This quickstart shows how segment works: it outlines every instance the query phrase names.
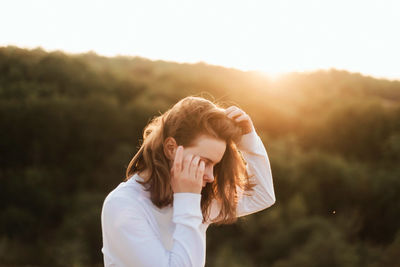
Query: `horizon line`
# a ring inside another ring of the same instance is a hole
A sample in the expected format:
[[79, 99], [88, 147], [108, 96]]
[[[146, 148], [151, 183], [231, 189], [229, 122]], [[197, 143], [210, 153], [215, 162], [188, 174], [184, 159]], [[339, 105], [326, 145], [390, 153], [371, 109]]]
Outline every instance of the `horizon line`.
[[289, 71], [277, 72], [266, 71], [258, 69], [244, 69], [239, 67], [216, 64], [201, 60], [197, 61], [180, 61], [167, 59], [157, 58], [152, 58], [139, 55], [129, 54], [115, 53], [111, 55], [109, 54], [104, 54], [94, 50], [78, 51], [69, 51], [61, 49], [48, 49], [41, 46], [37, 46], [33, 47], [29, 46], [21, 46], [13, 44], [0, 44], [0, 48], [5, 47], [3, 48], [14, 47], [19, 49], [23, 49], [31, 51], [36, 50], [41, 50], [47, 53], [61, 52], [66, 55], [73, 56], [83, 55], [88, 54], [95, 54], [96, 56], [103, 57], [111, 59], [120, 57], [129, 58], [138, 58], [154, 62], [161, 61], [170, 63], [194, 65], [199, 64], [203, 64], [214, 67], [218, 67], [227, 69], [231, 69], [244, 72], [252, 72], [259, 73], [263, 75], [267, 76], [272, 79], [278, 79], [283, 76], [293, 74], [306, 74], [315, 73], [321, 71], [343, 71], [347, 72], [351, 74], [358, 74], [364, 77], [368, 77], [379, 80], [386, 80], [392, 82], [400, 82], [400, 77], [395, 78], [386, 76], [380, 76], [368, 73], [364, 73], [359, 71], [353, 71], [345, 69], [341, 69], [336, 67], [324, 68], [320, 68], [308, 70], [293, 70]]

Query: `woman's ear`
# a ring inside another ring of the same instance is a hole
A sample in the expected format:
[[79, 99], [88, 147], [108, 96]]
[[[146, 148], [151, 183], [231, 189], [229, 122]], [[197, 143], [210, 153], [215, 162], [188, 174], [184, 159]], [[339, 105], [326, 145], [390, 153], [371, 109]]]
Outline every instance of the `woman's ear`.
[[176, 148], [177, 150], [177, 145], [176, 140], [172, 137], [167, 137], [164, 141], [163, 147], [164, 153], [165, 155], [168, 159], [173, 161], [174, 157], [175, 159]]

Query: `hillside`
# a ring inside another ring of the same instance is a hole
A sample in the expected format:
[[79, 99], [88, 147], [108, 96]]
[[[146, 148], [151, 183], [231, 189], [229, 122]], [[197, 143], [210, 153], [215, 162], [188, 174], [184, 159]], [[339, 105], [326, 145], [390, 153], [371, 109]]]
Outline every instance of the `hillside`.
[[166, 110], [179, 99], [188, 95], [201, 95], [225, 105], [238, 105], [251, 116], [258, 134], [263, 140], [271, 162], [277, 201], [273, 207], [242, 219], [235, 225], [211, 228], [207, 231], [207, 266], [395, 266], [399, 264], [397, 252], [400, 248], [400, 117], [400, 81], [390, 81], [334, 69], [305, 73], [289, 73], [277, 79], [271, 79], [259, 72], [248, 72], [201, 63], [189, 64], [150, 60], [138, 57], [103, 57], [93, 53], [79, 54], [66, 54], [62, 52], [49, 52], [39, 49], [28, 50], [9, 46], [0, 49], [0, 265], [77, 266], [102, 266], [100, 212], [104, 197], [123, 180], [128, 163], [137, 151], [143, 128], [152, 117]]

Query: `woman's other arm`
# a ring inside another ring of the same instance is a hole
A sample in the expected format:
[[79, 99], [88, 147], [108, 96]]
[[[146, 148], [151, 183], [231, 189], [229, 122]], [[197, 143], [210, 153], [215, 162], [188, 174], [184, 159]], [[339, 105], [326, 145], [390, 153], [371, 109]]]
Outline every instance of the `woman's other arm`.
[[[237, 210], [237, 217], [243, 216], [263, 210], [273, 205], [276, 201], [270, 164], [268, 155], [261, 139], [257, 134], [254, 129], [249, 133], [243, 135], [241, 140], [237, 145], [247, 164], [246, 168], [250, 176], [255, 175], [249, 179], [257, 184], [253, 187], [254, 191], [246, 193], [240, 192], [241, 196], [238, 203]], [[251, 196], [245, 195], [249, 193]]]
[[237, 106], [231, 106], [225, 109], [225, 114], [232, 119], [241, 127], [243, 134], [241, 139], [237, 145], [238, 148], [241, 152], [247, 164], [246, 168], [250, 176], [255, 175], [251, 178], [256, 184], [253, 192], [249, 192], [252, 196], [246, 196], [247, 192], [242, 192], [239, 187], [237, 187], [240, 197], [237, 208], [237, 217], [247, 215], [264, 209], [269, 207], [275, 203], [275, 195], [273, 185], [272, 174], [269, 159], [266, 151], [261, 139], [257, 134], [253, 123], [249, 115]]

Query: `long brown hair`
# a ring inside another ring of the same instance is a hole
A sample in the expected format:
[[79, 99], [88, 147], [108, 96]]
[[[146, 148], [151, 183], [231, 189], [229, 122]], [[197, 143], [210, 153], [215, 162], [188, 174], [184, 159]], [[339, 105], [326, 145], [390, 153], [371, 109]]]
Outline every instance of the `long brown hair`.
[[173, 192], [170, 183], [170, 161], [164, 154], [163, 143], [167, 137], [174, 137], [178, 145], [189, 148], [198, 136], [203, 134], [226, 141], [226, 150], [220, 162], [214, 166], [214, 181], [208, 184], [202, 189], [201, 206], [203, 217], [203, 223], [209, 219], [209, 210], [211, 202], [215, 197], [221, 208], [219, 215], [210, 222], [218, 224], [230, 224], [236, 222], [236, 209], [239, 196], [237, 190], [237, 186], [244, 192], [253, 191], [254, 184], [249, 182], [249, 175], [246, 169], [246, 163], [236, 146], [243, 134], [241, 128], [231, 119], [227, 117], [222, 106], [202, 97], [194, 96], [189, 96], [182, 99], [161, 115], [154, 117], [143, 130], [143, 141], [140, 148], [127, 167], [125, 181], [129, 179], [133, 174], [147, 170], [150, 175], [149, 179], [141, 183], [150, 194], [151, 202], [159, 208], [173, 204]]

